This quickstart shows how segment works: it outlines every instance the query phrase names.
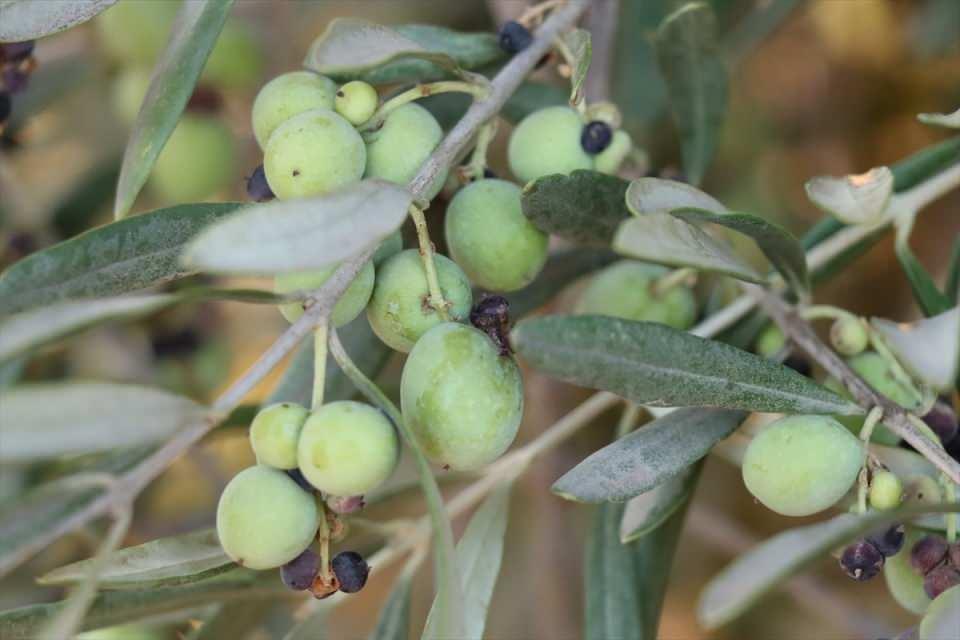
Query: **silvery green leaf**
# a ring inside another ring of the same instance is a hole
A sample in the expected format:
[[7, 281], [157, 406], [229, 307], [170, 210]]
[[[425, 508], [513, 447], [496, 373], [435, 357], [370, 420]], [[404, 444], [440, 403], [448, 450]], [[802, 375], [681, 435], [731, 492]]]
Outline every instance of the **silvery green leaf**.
[[658, 178], [646, 177], [632, 180], [626, 191], [626, 204], [630, 211], [639, 216], [644, 214], [667, 211], [684, 208], [700, 209], [721, 215], [729, 210], [716, 199], [695, 187], [679, 181]]
[[960, 367], [960, 307], [955, 307], [947, 312], [911, 323], [897, 323], [879, 318], [870, 319], [873, 328], [879, 332], [887, 345], [905, 368], [918, 379], [938, 390], [946, 390], [953, 387]]
[[0, 422], [3, 426], [3, 445], [0, 449], [0, 462], [22, 462], [73, 454], [132, 447], [160, 442], [188, 423], [207, 419], [208, 409], [187, 398], [157, 389], [134, 385], [86, 382], [25, 385], [0, 391]]
[[44, 37], [67, 29], [87, 21], [113, 5], [118, 0], [66, 0], [48, 1], [26, 0], [0, 0], [0, 42], [19, 42]]
[[570, 79], [571, 89], [570, 103], [574, 105], [583, 100], [583, 84], [590, 66], [592, 54], [591, 36], [588, 30], [576, 28], [569, 31], [561, 36], [561, 40], [571, 55], [571, 75]]
[[177, 299], [175, 295], [144, 295], [103, 299], [68, 301], [11, 315], [0, 321], [0, 362], [4, 362], [58, 339], [75, 333], [99, 323], [117, 319], [137, 317], [151, 313], [169, 305]]
[[926, 317], [930, 317], [944, 312], [950, 309], [953, 304], [950, 298], [939, 289], [932, 275], [916, 257], [910, 247], [909, 241], [913, 223], [912, 219], [906, 219], [902, 222], [897, 220], [894, 246], [895, 254], [909, 283], [915, 299]]
[[813, 178], [804, 185], [810, 200], [823, 211], [833, 215], [845, 224], [870, 226], [881, 222], [893, 190], [894, 178], [889, 168], [884, 166], [872, 169], [866, 173], [841, 177], [823, 176]]
[[207, 228], [188, 245], [182, 257], [182, 263], [190, 267], [211, 272], [264, 275], [317, 269], [330, 266], [377, 245], [403, 223], [413, 197], [405, 188], [382, 180], [370, 179], [321, 196], [289, 200], [279, 200], [251, 206], [224, 220]]
[[920, 113], [917, 117], [920, 122], [927, 124], [949, 128], [960, 129], [960, 108], [949, 114], [943, 113]]
[[621, 223], [614, 236], [613, 247], [616, 252], [635, 259], [677, 267], [687, 267], [720, 273], [753, 283], [765, 283], [767, 278], [739, 256], [727, 245], [696, 226], [663, 211], [635, 216]]
[[679, 509], [688, 503], [699, 479], [703, 462], [699, 462], [692, 465], [676, 476], [668, 480], [649, 491], [633, 498], [626, 503], [620, 525], [620, 541], [625, 544], [635, 541], [654, 531]]
[[608, 246], [619, 224], [630, 217], [630, 212], [625, 205], [624, 200], [629, 183], [622, 178], [589, 170], [575, 170], [570, 175], [556, 174], [541, 177], [525, 186], [521, 195], [521, 204], [524, 215], [539, 229], [545, 233], [560, 236], [578, 243]]
[[120, 219], [127, 215], [149, 175], [160, 153], [176, 126], [182, 112], [194, 90], [198, 78], [216, 41], [235, 0], [187, 0], [181, 4], [172, 29], [172, 35], [153, 71], [150, 84], [126, 147], [119, 177], [114, 207], [114, 217]]
[[[206, 529], [185, 534], [158, 539], [142, 544], [117, 550], [111, 556], [98, 581], [99, 587], [107, 589], [144, 589], [162, 586], [166, 587], [195, 582], [223, 572], [235, 566], [233, 562], [223, 551], [214, 529]], [[38, 583], [46, 585], [57, 585], [77, 583], [85, 580], [92, 560], [87, 559], [55, 569], [38, 578]]]

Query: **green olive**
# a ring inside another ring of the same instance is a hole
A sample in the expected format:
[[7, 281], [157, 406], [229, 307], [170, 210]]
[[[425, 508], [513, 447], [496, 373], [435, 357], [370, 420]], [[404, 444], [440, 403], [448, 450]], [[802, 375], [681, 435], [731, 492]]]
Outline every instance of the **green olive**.
[[[443, 134], [442, 128], [431, 113], [416, 103], [408, 103], [389, 113], [381, 127], [370, 135], [367, 144], [367, 163], [364, 176], [370, 178], [380, 178], [397, 184], [406, 185], [414, 178], [422, 165], [441, 141]], [[438, 177], [427, 196], [428, 200], [432, 199], [442, 187], [446, 179], [446, 174]]]
[[766, 358], [772, 358], [778, 354], [786, 345], [786, 337], [777, 325], [771, 324], [764, 329], [757, 338], [755, 342], [755, 349], [757, 354]]
[[508, 161], [511, 170], [519, 181], [525, 183], [550, 174], [567, 174], [578, 169], [594, 169], [594, 159], [581, 147], [581, 136], [584, 124], [578, 113], [570, 107], [556, 106], [541, 109], [526, 116], [513, 131], [508, 146]]
[[336, 111], [354, 125], [359, 125], [367, 121], [375, 112], [379, 103], [379, 95], [373, 86], [363, 81], [355, 80], [345, 84], [337, 90], [334, 103]]
[[897, 475], [889, 471], [880, 471], [874, 475], [870, 483], [868, 496], [871, 505], [874, 509], [881, 510], [889, 510], [898, 507], [902, 502], [904, 491], [904, 487]]
[[284, 403], [271, 405], [259, 411], [252, 422], [249, 434], [252, 448], [259, 464], [279, 469], [293, 469], [297, 467], [297, 448], [300, 432], [309, 414], [306, 408], [294, 403]]
[[150, 187], [164, 203], [195, 202], [209, 198], [229, 186], [236, 175], [236, 149], [231, 131], [223, 122], [213, 117], [187, 114], [183, 116], [158, 157], [150, 178]]
[[860, 319], [844, 317], [836, 320], [831, 327], [830, 336], [831, 342], [835, 350], [839, 353], [846, 356], [854, 356], [864, 351], [869, 344], [869, 333]]
[[[335, 305], [331, 317], [334, 327], [340, 327], [348, 323], [358, 316], [367, 305], [373, 290], [375, 279], [375, 271], [372, 263], [368, 261]], [[335, 265], [320, 270], [305, 272], [298, 272], [279, 275], [275, 278], [274, 289], [276, 293], [283, 294], [299, 291], [309, 291], [321, 287], [340, 265]], [[303, 314], [304, 308], [301, 302], [291, 302], [280, 305], [280, 311], [289, 322], [296, 322]]]
[[924, 578], [913, 569], [910, 562], [911, 550], [916, 542], [926, 535], [921, 531], [907, 526], [903, 547], [897, 554], [887, 558], [885, 562], [883, 571], [888, 590], [895, 601], [906, 610], [918, 615], [922, 615], [930, 605], [931, 600], [926, 594], [923, 587]]
[[252, 109], [252, 125], [256, 139], [261, 148], [265, 148], [270, 136], [278, 126], [295, 116], [310, 110], [320, 108], [333, 109], [336, 84], [327, 77], [308, 71], [296, 71], [286, 73], [276, 77], [262, 87], [255, 99]]

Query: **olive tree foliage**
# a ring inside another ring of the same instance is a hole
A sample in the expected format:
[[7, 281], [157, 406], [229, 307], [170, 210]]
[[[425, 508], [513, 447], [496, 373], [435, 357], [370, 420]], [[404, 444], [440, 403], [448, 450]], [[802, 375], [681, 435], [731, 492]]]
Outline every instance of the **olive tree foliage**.
[[[730, 70], [789, 14], [796, 2], [781, 0], [758, 5], [738, 29], [722, 30], [712, 2], [661, 2], [613, 52], [616, 21], [638, 18], [632, 2], [547, 1], [524, 14], [533, 38], [519, 51], [504, 51], [491, 33], [462, 33], [427, 25], [379, 25], [349, 17], [332, 22], [306, 52], [303, 67], [342, 84], [354, 80], [398, 90], [366, 121], [383, 125], [389, 105], [448, 91], [464, 93], [470, 106], [451, 108], [437, 96], [423, 101], [444, 125], [443, 137], [405, 184], [367, 178], [330, 193], [263, 203], [194, 203], [132, 214], [132, 206], [178, 122], [233, 7], [232, 0], [186, 0], [156, 65], [122, 158], [113, 169], [116, 219], [14, 262], [0, 277], [0, 464], [33, 465], [87, 453], [93, 462], [28, 487], [0, 506], [0, 575], [8, 575], [54, 542], [95, 522], [109, 522], [98, 553], [38, 577], [42, 584], [68, 587], [63, 600], [0, 612], [0, 638], [55, 637], [167, 615], [172, 620], [203, 619], [191, 638], [242, 637], [282, 610], [287, 638], [318, 637], [347, 593], [320, 600], [285, 588], [275, 574], [239, 565], [209, 528], [121, 548], [135, 499], [180, 456], [221, 423], [247, 423], [258, 408], [243, 404], [251, 390], [296, 350], [267, 404], [344, 401], [360, 393], [391, 421], [415, 462], [426, 511], [416, 522], [381, 522], [386, 537], [368, 556], [377, 581], [390, 564], [404, 562], [370, 637], [405, 639], [413, 628], [425, 638], [482, 638], [503, 554], [511, 485], [533, 462], [613, 408], [623, 412], [617, 439], [568, 470], [541, 499], [595, 503], [585, 561], [585, 638], [655, 638], [677, 541], [706, 456], [715, 453], [742, 463], [756, 413], [833, 416], [867, 425], [859, 438], [844, 430], [859, 479], [840, 489], [852, 511], [780, 533], [738, 557], [708, 584], [699, 600], [698, 621], [709, 630], [726, 624], [805, 567], [879, 527], [906, 523], [956, 536], [960, 467], [924, 421], [938, 394], [953, 393], [960, 378], [959, 254], [955, 245], [947, 287], [940, 286], [909, 248], [910, 231], [927, 205], [960, 184], [960, 137], [950, 137], [890, 166], [853, 176], [811, 178], [806, 187], [825, 217], [799, 240], [759, 211], [734, 211], [698, 187], [708, 173], [725, 121]], [[561, 239], [563, 248], [529, 261], [536, 275], [505, 294], [514, 325], [496, 334], [499, 350], [551, 378], [597, 392], [538, 436], [486, 465], [452, 498], [440, 495], [432, 454], [414, 420], [372, 381], [393, 353], [361, 322], [335, 328], [336, 304], [376, 251], [411, 217], [430, 290], [423, 302], [443, 315], [444, 302], [424, 210], [446, 179], [482, 177], [487, 146], [499, 117], [513, 121], [560, 104], [587, 119], [604, 119], [637, 133], [665, 110], [673, 121], [686, 182], [641, 176], [636, 153], [619, 173], [586, 168], [535, 178], [521, 188], [521, 212], [537, 231]], [[254, 364], [207, 406], [159, 388], [93, 381], [23, 382], [22, 370], [39, 351], [104, 322], [128, 321], [191, 302], [224, 299], [263, 304], [298, 303], [303, 311]], [[855, 318], [869, 345], [918, 396], [910, 407], [872, 385], [811, 328], [815, 319], [850, 320], [848, 311], [814, 305], [816, 288], [891, 230], [896, 234], [896, 254], [925, 318], [910, 324]], [[624, 258], [664, 266], [648, 285], [669, 290], [697, 278], [734, 293], [691, 326], [594, 314], [534, 314], [572, 282]], [[110, 0], [0, 1], [0, 42], [45, 38], [92, 18], [113, 4]], [[882, 511], [864, 506], [868, 480], [879, 468], [934, 480], [943, 498]], [[319, 269], [330, 271], [313, 289], [288, 293], [195, 285], [191, 275], [269, 275]], [[426, 557], [432, 557], [434, 601], [426, 620], [410, 620], [411, 581]], [[526, 79], [551, 50], [569, 79], [569, 90]], [[790, 348], [820, 366], [836, 384], [822, 384], [781, 363]], [[772, 322], [786, 345], [770, 354], [753, 354], [755, 337]], [[914, 450], [893, 449], [870, 439], [877, 424]], [[923, 114], [930, 126], [957, 127], [956, 114]], [[473, 510], [469, 525], [457, 540], [450, 521]], [[331, 536], [323, 514], [317, 538], [325, 553]], [[591, 42], [591, 28], [608, 36]]]

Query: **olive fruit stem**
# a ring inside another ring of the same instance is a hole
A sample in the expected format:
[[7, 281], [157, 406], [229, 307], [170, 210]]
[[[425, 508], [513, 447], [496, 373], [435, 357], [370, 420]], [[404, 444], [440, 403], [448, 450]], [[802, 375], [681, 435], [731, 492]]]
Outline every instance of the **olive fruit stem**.
[[375, 131], [381, 127], [389, 114], [403, 105], [428, 96], [442, 93], [457, 92], [470, 94], [476, 99], [481, 99], [486, 97], [488, 93], [487, 87], [478, 83], [451, 80], [423, 84], [419, 84], [385, 101], [367, 121], [357, 128], [362, 133], [367, 133]]
[[440, 285], [434, 261], [434, 248], [429, 233], [425, 217], [422, 210], [414, 204], [409, 207], [409, 213], [414, 223], [419, 245], [419, 252], [422, 260], [428, 287], [428, 303], [439, 315], [443, 321], [449, 321], [449, 305], [444, 299]]
[[[563, 77], [572, 79], [574, 69], [576, 65], [576, 61], [573, 54], [568, 47], [562, 37], [558, 37], [554, 43], [554, 46], [564, 60], [564, 64], [560, 71]], [[582, 119], [586, 122], [587, 114], [587, 107], [584, 94], [582, 87], [578, 89], [575, 84], [571, 81], [571, 93], [568, 101], [570, 106], [575, 109]]]
[[860, 431], [859, 438], [868, 446], [874, 430], [880, 422], [883, 416], [883, 411], [881, 407], [877, 406], [870, 410]]
[[652, 287], [654, 296], [659, 297], [666, 294], [672, 289], [678, 286], [689, 286], [696, 281], [697, 272], [694, 268], [684, 267], [685, 268], [676, 269], [668, 273], [654, 282]]
[[498, 121], [495, 119], [491, 119], [481, 126], [478, 132], [475, 147], [472, 153], [470, 161], [465, 171], [462, 175], [468, 179], [483, 179], [487, 165], [487, 155], [488, 149], [496, 134]]
[[328, 318], [321, 318], [314, 330], [314, 366], [312, 390], [311, 410], [316, 411], [323, 405], [324, 399], [325, 379], [329, 321]]
[[811, 305], [803, 308], [800, 312], [801, 317], [807, 320], [825, 319], [858, 321], [857, 316], [843, 309], [828, 305]]
[[330, 529], [327, 514], [327, 506], [321, 501], [319, 501], [318, 510], [318, 530], [316, 536], [320, 549], [320, 569], [325, 579], [329, 579], [331, 574], [330, 555]]
[[[922, 393], [918, 391], [913, 379], [905, 370], [897, 358], [890, 350], [878, 332], [872, 330], [868, 332], [870, 344], [874, 351], [882, 357], [889, 366], [890, 372], [897, 381], [906, 388], [926, 397], [924, 404], [927, 410], [932, 407], [935, 397], [929, 393]], [[934, 436], [934, 441], [939, 442], [938, 438]]]

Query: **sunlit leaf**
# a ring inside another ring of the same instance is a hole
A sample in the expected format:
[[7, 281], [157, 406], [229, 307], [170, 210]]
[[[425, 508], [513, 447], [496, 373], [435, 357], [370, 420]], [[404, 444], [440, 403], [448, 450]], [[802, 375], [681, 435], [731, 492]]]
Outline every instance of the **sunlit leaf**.
[[511, 333], [513, 346], [524, 360], [544, 373], [576, 385], [607, 390], [637, 403], [655, 406], [707, 406], [758, 411], [825, 414], [862, 414], [862, 409], [789, 368], [728, 345], [698, 337], [657, 323], [629, 321], [605, 316], [548, 316], [521, 321]]
[[251, 206], [203, 231], [186, 249], [182, 262], [192, 268], [216, 272], [250, 274], [269, 274], [316, 269], [332, 265], [377, 245], [403, 223], [413, 197], [404, 187], [373, 178], [328, 194], [310, 198], [274, 201]]
[[626, 193], [626, 204], [630, 211], [638, 215], [661, 212], [685, 208], [699, 209], [721, 215], [729, 211], [722, 203], [698, 188], [679, 181], [658, 178], [647, 177], [631, 180]]
[[882, 336], [884, 340], [899, 361], [912, 375], [938, 390], [946, 390], [952, 388], [957, 377], [960, 366], [960, 308], [955, 308], [935, 316], [912, 323], [897, 323], [879, 318], [871, 318], [871, 324]]
[[833, 215], [846, 224], [857, 225], [873, 225], [881, 222], [894, 187], [894, 176], [888, 167], [877, 167], [863, 174], [840, 177], [822, 176], [811, 179], [804, 185], [810, 200], [823, 211]]
[[617, 440], [589, 456], [553, 484], [552, 491], [565, 498], [585, 502], [622, 502], [646, 492], [683, 473], [693, 464], [707, 454], [714, 444], [734, 431], [746, 416], [746, 412], [701, 408], [683, 408], [672, 412]]
[[171, 37], [153, 71], [150, 84], [126, 147], [118, 183], [113, 215], [118, 219], [127, 215], [149, 175], [157, 158], [174, 129], [193, 91], [199, 76], [233, 5], [234, 0], [207, 0], [183, 2], [178, 12]]
[[116, 449], [160, 442], [188, 423], [206, 419], [208, 410], [190, 399], [157, 389], [133, 385], [77, 382], [62, 384], [51, 383], [14, 387], [0, 392], [0, 422], [3, 426], [3, 445], [0, 449], [0, 461], [6, 462], [35, 460], [63, 455]]
[[960, 108], [951, 113], [920, 113], [917, 117], [920, 122], [927, 124], [954, 129], [960, 129]]
[[590, 66], [592, 55], [591, 36], [589, 31], [580, 28], [570, 30], [561, 36], [561, 40], [571, 56], [571, 75], [570, 79], [571, 91], [570, 103], [574, 105], [579, 103], [583, 98], [583, 84]]
[[118, 0], [63, 0], [40, 2], [33, 0], [0, 0], [0, 42], [17, 42], [41, 38], [65, 30], [89, 20], [114, 4]]
[[68, 301], [11, 315], [0, 321], [0, 362], [4, 362], [33, 350], [48, 343], [106, 321], [143, 316], [163, 308], [175, 301], [177, 297], [170, 295], [148, 295], [90, 300]]
[[131, 292], [187, 276], [194, 272], [178, 265], [178, 257], [183, 248], [202, 228], [242, 207], [241, 203], [211, 203], [182, 205], [158, 210], [92, 229], [76, 237], [30, 255], [12, 265], [0, 275], [0, 314], [17, 312], [66, 300], [109, 297]]
[[626, 504], [620, 526], [620, 541], [625, 544], [639, 539], [656, 530], [679, 509], [685, 506], [690, 499], [698, 481], [702, 467], [702, 461], [692, 465], [676, 476], [659, 485], [653, 489], [631, 499]]
[[890, 511], [872, 511], [865, 515], [844, 513], [824, 522], [795, 528], [779, 533], [741, 555], [711, 580], [701, 595], [697, 612], [700, 623], [709, 630], [715, 629], [731, 621], [743, 613], [773, 588], [834, 549], [864, 533], [893, 522], [902, 522], [925, 512], [960, 512], [960, 503], [942, 504], [911, 507]]
[[619, 177], [588, 170], [577, 170], [568, 175], [549, 175], [536, 180], [525, 187], [521, 197], [522, 208], [525, 216], [543, 232], [556, 235], [581, 243], [609, 245], [620, 223], [631, 216], [624, 199], [629, 183]]
[[695, 186], [701, 182], [714, 153], [726, 113], [728, 88], [727, 73], [717, 41], [715, 17], [712, 7], [702, 2], [693, 2], [683, 6], [667, 17], [657, 31], [656, 46], [657, 57], [667, 86], [674, 118], [682, 142], [684, 174]]

